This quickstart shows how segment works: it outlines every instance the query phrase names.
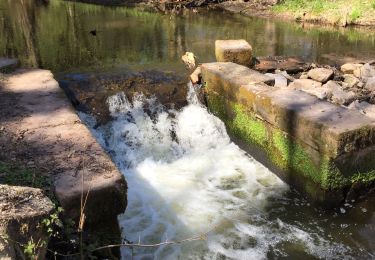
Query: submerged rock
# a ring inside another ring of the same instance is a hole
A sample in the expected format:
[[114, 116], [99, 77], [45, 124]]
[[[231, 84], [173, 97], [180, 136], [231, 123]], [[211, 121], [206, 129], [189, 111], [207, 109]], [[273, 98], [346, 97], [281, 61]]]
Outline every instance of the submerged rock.
[[311, 65], [305, 62], [300, 58], [296, 57], [287, 57], [275, 56], [273, 57], [259, 57], [257, 58], [259, 62], [255, 65], [255, 69], [264, 72], [273, 72], [277, 70], [285, 71], [292, 74], [298, 73], [309, 69]]
[[78, 110], [90, 113], [97, 119], [99, 125], [108, 122], [111, 118], [106, 101], [108, 97], [120, 92], [124, 92], [128, 99], [132, 101], [135, 96], [141, 94], [147, 97], [156, 97], [160, 103], [168, 109], [172, 108], [179, 109], [187, 105], [186, 94], [188, 90], [186, 78], [157, 71], [144, 71], [142, 72], [109, 73], [93, 74], [69, 74], [59, 81], [60, 85], [65, 91], [73, 104]]
[[19, 65], [19, 61], [18, 59], [6, 58], [1, 58], [0, 56], [0, 73], [7, 73], [12, 71], [16, 69]]
[[326, 82], [333, 77], [334, 73], [335, 72], [331, 69], [323, 68], [317, 68], [310, 70], [308, 73], [308, 77], [309, 77], [314, 80], [324, 83]]

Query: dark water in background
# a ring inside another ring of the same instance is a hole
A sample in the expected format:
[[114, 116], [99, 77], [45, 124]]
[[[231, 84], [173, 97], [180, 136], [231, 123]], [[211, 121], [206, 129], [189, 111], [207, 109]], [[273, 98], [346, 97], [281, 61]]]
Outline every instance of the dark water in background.
[[[203, 11], [197, 14], [188, 11], [181, 17], [145, 12], [130, 8], [114, 8], [53, 0], [47, 5], [31, 0], [0, 0], [0, 56], [18, 57], [24, 66], [50, 69], [56, 73], [71, 71], [106, 70], [126, 68], [139, 69], [160, 69], [180, 72], [184, 71], [184, 66], [180, 60], [181, 55], [186, 51], [193, 51], [201, 62], [214, 61], [214, 40], [219, 39], [228, 39], [243, 38], [250, 42], [257, 56], [278, 55], [293, 55], [302, 56], [309, 60], [323, 63], [332, 62], [332, 58], [348, 58], [368, 59], [375, 58], [375, 30], [367, 30], [320, 28], [315, 27], [305, 28], [297, 24], [242, 17], [238, 15], [229, 15], [221, 12]], [[325, 212], [310, 206], [293, 191], [286, 195], [285, 201], [271, 202], [267, 213], [273, 219], [279, 218], [290, 223], [297, 223], [302, 227], [318, 227], [323, 233], [332, 235], [332, 240], [341, 242], [352, 249], [351, 257], [362, 259], [371, 259], [375, 251], [375, 202], [374, 198], [352, 205], [344, 206], [345, 214], [339, 209], [333, 212]], [[281, 245], [291, 250], [289, 256], [303, 256], [291, 245]], [[96, 38], [88, 32], [94, 29], [98, 30]]]
[[[182, 16], [173, 16], [141, 11], [137, 9], [127, 8], [115, 8], [69, 2], [60, 0], [53, 0], [47, 5], [41, 0], [0, 0], [0, 56], [12, 56], [20, 58], [24, 66], [42, 67], [56, 72], [129, 66], [137, 68], [157, 68], [171, 70], [184, 70], [180, 58], [185, 51], [193, 51], [201, 62], [214, 61], [214, 40], [219, 39], [229, 39], [244, 38], [252, 44], [255, 54], [259, 56], [278, 55], [295, 55], [319, 62], [328, 62], [327, 58], [332, 56], [366, 58], [375, 57], [375, 31], [347, 29], [337, 30], [330, 28], [304, 28], [300, 25], [286, 22], [277, 22], [255, 18], [250, 18], [218, 12], [201, 11], [197, 14], [188, 11]], [[88, 32], [94, 29], [98, 31], [96, 38]]]

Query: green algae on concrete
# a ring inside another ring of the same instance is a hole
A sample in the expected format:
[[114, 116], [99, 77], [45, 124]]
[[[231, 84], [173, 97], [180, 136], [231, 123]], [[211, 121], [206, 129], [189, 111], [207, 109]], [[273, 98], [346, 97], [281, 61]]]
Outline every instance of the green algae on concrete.
[[[370, 182], [375, 180], [375, 170], [369, 173], [365, 172], [347, 176], [347, 173], [340, 171], [336, 164], [334, 159], [327, 154], [319, 154], [319, 161], [313, 159], [307, 145], [300, 142], [285, 132], [273, 126], [260, 118], [253, 112], [242, 104], [226, 100], [220, 95], [211, 93], [207, 95], [207, 103], [210, 110], [224, 121], [230, 134], [251, 145], [254, 145], [264, 150], [268, 160], [277, 166], [286, 175], [288, 179], [299, 179], [298, 183], [302, 183], [304, 191], [311, 197], [318, 201], [325, 201], [329, 195], [327, 192], [332, 192], [339, 200], [343, 199], [342, 191], [349, 188], [352, 183], [359, 182]], [[375, 168], [375, 164], [371, 166]]]

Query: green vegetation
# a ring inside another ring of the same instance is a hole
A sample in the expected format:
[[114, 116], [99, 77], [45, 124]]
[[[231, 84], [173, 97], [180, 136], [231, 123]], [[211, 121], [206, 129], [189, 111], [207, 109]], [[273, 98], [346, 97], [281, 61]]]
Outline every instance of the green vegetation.
[[304, 19], [318, 21], [335, 24], [354, 23], [361, 19], [371, 19], [375, 14], [374, 10], [375, 8], [375, 1], [371, 0], [337, 0], [333, 1], [327, 0], [310, 0], [306, 1], [302, 0], [285, 0], [272, 8], [276, 12], [288, 13], [294, 15], [296, 19]]
[[39, 173], [36, 169], [32, 168], [27, 168], [19, 165], [15, 163], [11, 163], [0, 161], [0, 183], [5, 184], [19, 186], [25, 186], [44, 189], [48, 188], [50, 185], [48, 178]]

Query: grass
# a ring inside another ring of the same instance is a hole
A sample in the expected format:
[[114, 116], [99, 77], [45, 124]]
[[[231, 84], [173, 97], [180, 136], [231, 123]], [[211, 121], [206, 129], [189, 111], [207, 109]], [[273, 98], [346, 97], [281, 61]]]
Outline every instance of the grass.
[[306, 16], [307, 17], [319, 20], [334, 24], [342, 24], [345, 20], [349, 23], [356, 23], [360, 18], [361, 20], [372, 19], [375, 15], [375, 0], [306, 0], [308, 1], [300, 0], [285, 0], [273, 7], [273, 11], [276, 12], [286, 13], [294, 15], [296, 19], [300, 19]]
[[4, 184], [18, 186], [25, 186], [44, 189], [49, 188], [50, 183], [47, 177], [40, 174], [36, 170], [36, 169], [20, 166], [15, 163], [11, 163], [0, 161], [0, 184]]

